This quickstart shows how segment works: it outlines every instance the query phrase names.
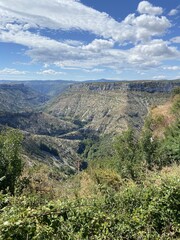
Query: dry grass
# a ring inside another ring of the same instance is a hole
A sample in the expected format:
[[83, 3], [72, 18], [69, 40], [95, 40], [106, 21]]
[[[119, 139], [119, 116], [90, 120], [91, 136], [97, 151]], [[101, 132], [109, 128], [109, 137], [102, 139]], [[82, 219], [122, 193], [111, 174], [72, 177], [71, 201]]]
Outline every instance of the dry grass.
[[179, 185], [180, 183], [180, 166], [176, 164], [173, 165], [168, 167], [164, 167], [161, 171], [153, 171], [148, 172], [147, 176], [146, 177], [143, 182], [144, 186], [154, 185], [159, 186], [162, 184], [162, 181], [170, 179], [174, 179], [175, 181], [179, 181]]
[[172, 112], [172, 107], [174, 102], [174, 98], [173, 100], [169, 101], [162, 105], [160, 105], [152, 109], [151, 112], [153, 123], [153, 133], [155, 137], [161, 138], [164, 136], [164, 132], [166, 128], [170, 126], [176, 119]]

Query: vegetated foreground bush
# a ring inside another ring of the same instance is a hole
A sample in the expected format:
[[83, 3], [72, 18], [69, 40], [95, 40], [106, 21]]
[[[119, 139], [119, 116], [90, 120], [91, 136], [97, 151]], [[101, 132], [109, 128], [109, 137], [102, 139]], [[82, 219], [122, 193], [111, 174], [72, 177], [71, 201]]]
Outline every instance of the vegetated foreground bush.
[[101, 198], [92, 200], [85, 200], [79, 199], [72, 201], [63, 202], [59, 201], [54, 202], [50, 202], [42, 206], [38, 206], [38, 201], [31, 197], [9, 197], [6, 195], [0, 195], [1, 208], [0, 219], [0, 239], [18, 240], [22, 239], [59, 239], [63, 240], [70, 239], [132, 239], [178, 239], [180, 236], [180, 178], [172, 178], [161, 179], [158, 181], [150, 180], [144, 185], [137, 185], [131, 181], [121, 192], [118, 192], [105, 188], [104, 193]]

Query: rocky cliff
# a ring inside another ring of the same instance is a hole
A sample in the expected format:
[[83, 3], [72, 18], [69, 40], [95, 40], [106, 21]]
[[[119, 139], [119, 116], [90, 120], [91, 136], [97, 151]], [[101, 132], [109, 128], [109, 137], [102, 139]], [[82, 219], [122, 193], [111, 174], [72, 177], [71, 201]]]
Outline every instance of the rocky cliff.
[[141, 128], [144, 120], [147, 115], [150, 108], [155, 105], [165, 102], [167, 98], [171, 95], [171, 92], [175, 87], [180, 86], [180, 81], [136, 81], [132, 82], [92, 83], [83, 83], [70, 86], [68, 90], [57, 98], [45, 108], [47, 112], [55, 116], [60, 118], [80, 120], [84, 127], [85, 130], [92, 130], [99, 134], [109, 134], [122, 132], [124, 130], [130, 125], [137, 129]]

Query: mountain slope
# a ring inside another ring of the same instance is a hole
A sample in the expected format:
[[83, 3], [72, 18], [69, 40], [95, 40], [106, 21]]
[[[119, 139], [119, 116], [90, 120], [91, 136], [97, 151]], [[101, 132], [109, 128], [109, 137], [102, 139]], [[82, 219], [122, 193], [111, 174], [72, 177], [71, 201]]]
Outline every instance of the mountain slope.
[[34, 81], [24, 81], [25, 86], [27, 86], [34, 90], [39, 92], [41, 94], [46, 95], [51, 98], [52, 97], [56, 96], [60, 94], [66, 90], [69, 86], [70, 84], [74, 84], [75, 82], [76, 81], [60, 80], [38, 80]]
[[45, 95], [40, 94], [28, 87], [23, 84], [0, 84], [0, 112], [5, 112], [3, 111], [9, 112], [28, 111], [39, 106], [40, 106], [45, 103], [48, 99]]
[[84, 125], [84, 129], [88, 129], [96, 132], [102, 134], [119, 133], [126, 129], [130, 125], [138, 129], [142, 126], [144, 120], [151, 106], [165, 102], [170, 95], [173, 88], [180, 85], [180, 81], [139, 81], [135, 82], [123, 82], [101, 83], [94, 83], [84, 84], [86, 83], [71, 86], [68, 90], [57, 98], [51, 103], [46, 106], [46, 111], [56, 117], [67, 119], [78, 119]]
[[50, 115], [42, 112], [22, 112], [18, 113], [2, 112], [4, 113], [0, 113], [0, 124], [4, 125], [24, 131], [31, 133], [40, 135], [59, 136], [63, 134], [66, 134], [73, 131], [77, 130], [78, 128], [79, 127], [74, 124], [69, 122], [61, 120]]

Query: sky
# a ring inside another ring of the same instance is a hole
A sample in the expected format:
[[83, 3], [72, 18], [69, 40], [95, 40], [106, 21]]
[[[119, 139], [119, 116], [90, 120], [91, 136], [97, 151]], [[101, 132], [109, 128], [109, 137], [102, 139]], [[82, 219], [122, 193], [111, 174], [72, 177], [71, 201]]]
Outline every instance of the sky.
[[180, 27], [178, 23], [180, 20], [180, 7], [179, 0], [152, 0], [148, 1], [130, 0], [33, 0], [0, 0], [0, 80], [53, 80], [58, 79], [82, 81], [83, 80], [107, 79], [118, 80], [144, 80], [175, 79], [180, 78]]

